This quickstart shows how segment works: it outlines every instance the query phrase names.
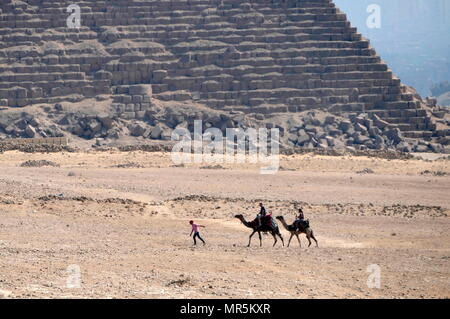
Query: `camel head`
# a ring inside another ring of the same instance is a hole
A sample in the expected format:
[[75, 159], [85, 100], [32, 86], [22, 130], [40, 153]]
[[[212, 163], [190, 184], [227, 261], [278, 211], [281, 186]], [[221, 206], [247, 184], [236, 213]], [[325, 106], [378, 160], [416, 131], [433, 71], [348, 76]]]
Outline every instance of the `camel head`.
[[236, 214], [238, 215], [233, 216], [238, 219], [244, 224], [246, 223], [246, 221], [243, 215], [241, 214]]

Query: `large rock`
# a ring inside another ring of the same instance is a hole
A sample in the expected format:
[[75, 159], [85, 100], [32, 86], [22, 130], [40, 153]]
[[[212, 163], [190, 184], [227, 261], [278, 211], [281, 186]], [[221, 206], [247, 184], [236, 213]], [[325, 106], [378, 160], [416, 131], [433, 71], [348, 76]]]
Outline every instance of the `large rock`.
[[100, 131], [102, 127], [101, 123], [95, 119], [92, 119], [88, 121], [87, 128], [89, 130], [94, 134]]
[[344, 133], [341, 130], [334, 128], [330, 129], [329, 128], [328, 134], [334, 137], [336, 137], [341, 135]]
[[371, 127], [368, 131], [369, 135], [372, 137], [374, 137], [378, 135], [382, 135], [382, 134], [381, 130], [377, 127]]
[[129, 130], [131, 135], [134, 136], [144, 136], [142, 135], [146, 132], [146, 128], [141, 124], [137, 123], [138, 124], [133, 124], [128, 127]]
[[296, 134], [289, 134], [288, 136], [288, 140], [294, 144], [296, 144], [298, 140], [298, 135]]
[[403, 141], [398, 144], [397, 144], [396, 148], [398, 151], [405, 152], [411, 152], [411, 148], [409, 144], [407, 142]]
[[326, 136], [325, 139], [327, 142], [328, 146], [333, 147], [334, 147], [336, 143], [335, 144], [335, 140], [334, 138], [330, 136]]
[[36, 135], [36, 130], [33, 126], [29, 125], [27, 125], [25, 129], [25, 134], [26, 132], [27, 137], [32, 138], [34, 138]]
[[428, 152], [429, 150], [428, 146], [427, 145], [417, 144], [419, 145], [415, 145], [414, 150], [416, 152]]
[[328, 125], [336, 123], [335, 122], [335, 116], [326, 116], [324, 123], [324, 124]]
[[440, 153], [444, 151], [444, 147], [440, 144], [434, 143], [430, 143], [430, 148], [433, 152], [438, 153]]
[[109, 129], [113, 127], [114, 119], [113, 117], [107, 114], [100, 114], [96, 117], [105, 128]]
[[396, 144], [400, 143], [404, 138], [399, 128], [394, 128], [385, 132], [385, 136], [390, 140], [391, 140]]
[[347, 120], [343, 120], [339, 125], [339, 129], [343, 131], [345, 133], [347, 133], [352, 127], [353, 129], [353, 126], [351, 122]]
[[364, 134], [367, 133], [367, 128], [362, 124], [358, 122], [354, 125], [354, 129], [359, 132], [364, 133]]
[[390, 124], [387, 122], [383, 120], [375, 114], [373, 116], [373, 124], [379, 128], [383, 129], [384, 128], [388, 127]]
[[158, 139], [160, 138], [163, 131], [162, 127], [158, 125], [156, 125], [152, 130], [150, 136], [150, 138], [154, 139]]
[[383, 149], [385, 145], [385, 141], [383, 137], [380, 135], [375, 135], [374, 137], [375, 147], [378, 149]]
[[353, 136], [355, 143], [360, 144], [365, 144], [370, 138], [364, 135], [363, 135], [359, 132], [355, 132], [353, 135]]

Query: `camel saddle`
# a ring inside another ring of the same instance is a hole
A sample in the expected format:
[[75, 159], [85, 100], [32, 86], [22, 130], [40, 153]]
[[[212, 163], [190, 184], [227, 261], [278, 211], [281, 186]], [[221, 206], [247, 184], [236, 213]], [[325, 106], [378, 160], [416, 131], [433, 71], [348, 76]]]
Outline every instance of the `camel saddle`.
[[[261, 225], [264, 226], [274, 226], [274, 224], [273, 220], [272, 215], [265, 215], [267, 216], [262, 216], [260, 217]], [[256, 224], [258, 223], [257, 219], [254, 219], [252, 223]]]
[[296, 223], [296, 227], [297, 229], [301, 228], [305, 229], [309, 228], [309, 220], [297, 220]]

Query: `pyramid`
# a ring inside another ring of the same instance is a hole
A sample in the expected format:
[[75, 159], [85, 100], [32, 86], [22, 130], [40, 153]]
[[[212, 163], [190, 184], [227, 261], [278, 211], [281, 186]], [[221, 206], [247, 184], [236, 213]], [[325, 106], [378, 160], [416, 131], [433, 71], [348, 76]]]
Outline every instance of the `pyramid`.
[[[68, 29], [67, 20], [70, 15], [66, 9], [74, 1], [60, 0], [2, 0], [0, 7], [0, 104], [4, 109], [111, 95], [114, 112], [125, 118], [139, 118], [151, 105], [148, 96], [161, 101], [190, 101], [203, 104], [212, 109], [262, 114], [303, 112], [309, 110], [321, 110], [335, 114], [367, 114], [401, 130], [405, 137], [429, 139], [450, 134], [448, 129], [439, 130], [420, 97], [403, 85], [370, 45], [369, 41], [363, 38], [331, 0], [261, 0], [244, 2], [236, 0], [77, 0], [81, 12], [81, 27]], [[140, 85], [147, 85], [148, 90], [136, 88]], [[131, 93], [138, 90], [141, 95]]]

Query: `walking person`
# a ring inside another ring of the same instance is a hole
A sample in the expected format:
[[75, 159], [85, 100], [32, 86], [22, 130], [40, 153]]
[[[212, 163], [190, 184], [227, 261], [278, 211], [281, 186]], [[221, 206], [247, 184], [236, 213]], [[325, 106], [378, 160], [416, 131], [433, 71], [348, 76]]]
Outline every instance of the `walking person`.
[[200, 233], [199, 231], [201, 227], [205, 228], [205, 226], [194, 223], [194, 221], [192, 220], [189, 222], [192, 227], [192, 228], [191, 232], [189, 236], [192, 236], [193, 233], [194, 246], [195, 245], [197, 244], [196, 239], [197, 238], [199, 238], [203, 243], [204, 246], [206, 244], [202, 237], [201, 238]]

